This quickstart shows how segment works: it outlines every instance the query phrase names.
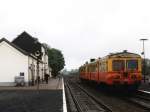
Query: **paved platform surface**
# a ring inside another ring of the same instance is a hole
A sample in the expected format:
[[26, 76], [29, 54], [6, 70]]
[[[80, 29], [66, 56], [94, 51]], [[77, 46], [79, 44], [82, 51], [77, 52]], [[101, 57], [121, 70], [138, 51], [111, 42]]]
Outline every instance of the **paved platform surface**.
[[0, 91], [0, 112], [62, 112], [63, 110], [63, 105], [62, 107], [63, 102], [62, 97], [62, 91], [60, 90], [41, 90], [37, 93], [36, 91], [32, 90], [27, 90], [29, 91], [23, 90], [12, 90], [10, 91], [6, 90], [4, 91]]
[[58, 78], [54, 79], [50, 79], [49, 81], [49, 84], [40, 84], [40, 88], [38, 92], [37, 90], [37, 86], [29, 87], [0, 87], [0, 112], [63, 112], [63, 101], [62, 80]]
[[[39, 85], [39, 89], [43, 89], [41, 90], [45, 89], [43, 90], [47, 89], [45, 90], [51, 90], [62, 89], [62, 78], [50, 78], [49, 82], [47, 83], [49, 84], [43, 83], [44, 84], [40, 83]], [[37, 90], [37, 85], [33, 85], [35, 86], [31, 86], [19, 87], [8, 87], [0, 86], [0, 90]]]

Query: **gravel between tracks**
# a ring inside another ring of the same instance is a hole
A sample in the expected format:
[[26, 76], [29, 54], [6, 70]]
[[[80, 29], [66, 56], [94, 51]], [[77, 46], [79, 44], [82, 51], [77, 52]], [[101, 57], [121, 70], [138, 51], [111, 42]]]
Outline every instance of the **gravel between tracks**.
[[81, 85], [85, 88], [86, 88], [86, 89], [97, 97], [99, 98], [113, 110], [111, 111], [118, 112], [149, 112], [145, 110], [140, 108], [140, 107], [135, 106], [135, 105], [123, 100], [119, 97], [118, 97], [115, 95], [111, 95], [111, 93], [104, 93], [104, 92], [99, 90], [96, 88], [89, 87], [85, 85]]
[[63, 100], [62, 102], [62, 90], [40, 90], [38, 94], [37, 91], [33, 90], [6, 90], [4, 91], [0, 91], [0, 112], [60, 112], [64, 111], [62, 109]]

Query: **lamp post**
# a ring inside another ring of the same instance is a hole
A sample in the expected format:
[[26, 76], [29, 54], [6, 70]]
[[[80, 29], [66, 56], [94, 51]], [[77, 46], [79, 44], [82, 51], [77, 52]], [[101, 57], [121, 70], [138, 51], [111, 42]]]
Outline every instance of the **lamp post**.
[[144, 82], [145, 84], [145, 49], [144, 42], [148, 40], [149, 39], [143, 39], [145, 38], [139, 40], [143, 42], [143, 50], [141, 54], [143, 55], [143, 70]]
[[37, 58], [37, 89], [39, 92], [39, 60], [40, 52], [38, 50], [35, 54], [35, 55]]

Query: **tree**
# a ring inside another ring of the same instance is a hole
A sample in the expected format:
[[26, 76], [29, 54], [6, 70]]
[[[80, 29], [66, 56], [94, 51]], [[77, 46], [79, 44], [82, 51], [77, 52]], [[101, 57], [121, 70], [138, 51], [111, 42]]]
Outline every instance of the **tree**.
[[53, 48], [48, 48], [48, 57], [49, 65], [52, 69], [52, 76], [55, 76], [53, 77], [57, 76], [60, 71], [64, 68], [65, 64], [64, 58], [62, 52], [60, 50]]

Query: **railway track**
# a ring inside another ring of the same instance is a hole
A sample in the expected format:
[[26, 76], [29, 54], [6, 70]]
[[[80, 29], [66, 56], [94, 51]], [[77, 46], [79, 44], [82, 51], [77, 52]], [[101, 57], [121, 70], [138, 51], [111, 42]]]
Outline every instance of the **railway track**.
[[[65, 80], [65, 90], [70, 93], [66, 93], [71, 95], [68, 97], [72, 98], [72, 100], [74, 103], [72, 107], [74, 108], [73, 111], [76, 112], [112, 112], [112, 110], [106, 105], [101, 101], [96, 98], [92, 95], [90, 94], [85, 90], [77, 84], [73, 82], [71, 82], [67, 80], [66, 82]], [[76, 110], [75, 108], [76, 106]]]
[[[134, 112], [132, 111], [137, 112], [150, 112], [150, 104], [149, 97], [150, 99], [150, 94], [141, 92], [140, 91], [136, 93], [133, 95], [128, 95], [126, 94], [122, 96], [117, 96], [115, 93], [114, 95], [110, 93], [110, 94], [105, 91], [102, 90], [98, 91], [91, 91], [90, 90], [91, 89], [89, 88], [83, 87], [81, 83], [73, 77], [66, 77], [65, 79], [70, 81], [71, 82], [66, 81], [64, 82], [67, 82], [71, 89], [72, 89], [72, 84], [70, 83], [72, 83], [80, 87], [82, 88], [80, 89], [85, 88], [82, 90], [87, 89], [84, 91], [88, 90], [88, 95], [90, 91], [90, 94], [92, 94], [91, 96], [97, 97], [96, 98], [97, 100], [98, 98], [103, 105], [105, 103], [105, 104], [109, 105], [111, 107], [110, 111], [123, 112], [125, 111]], [[76, 111], [72, 111], [70, 112], [80, 112], [80, 110], [81, 108], [82, 110], [82, 105], [76, 101], [78, 103], [76, 104], [75, 104], [70, 108], [76, 108], [76, 106], [79, 105], [78, 107], [80, 108], [79, 110], [79, 111], [76, 109]], [[99, 96], [100, 95], [96, 94], [98, 92], [103, 93], [101, 97], [101, 94], [99, 98]], [[112, 99], [109, 103], [109, 100], [106, 99], [110, 99], [111, 99], [112, 96]], [[98, 112], [93, 110], [94, 111], [89, 111], [92, 112]], [[74, 92], [73, 95], [76, 91], [71, 90]], [[75, 100], [77, 100], [77, 99], [75, 96]], [[105, 94], [104, 96], [103, 98], [103, 94]], [[102, 111], [106, 111], [105, 109]], [[105, 102], [104, 103], [103, 103], [102, 101], [103, 101]], [[80, 90], [78, 91], [83, 91], [81, 90]], [[69, 94], [71, 93], [69, 92], [68, 92]], [[74, 102], [75, 101], [71, 100], [72, 101]], [[85, 111], [83, 109], [83, 112]], [[107, 105], [106, 107], [108, 107]], [[93, 89], [93, 86], [92, 87]], [[107, 97], [108, 95], [108, 98]], [[82, 112], [82, 111], [81, 109], [81, 111]]]
[[142, 91], [139, 91], [131, 97], [127, 98], [124, 99], [131, 103], [135, 103], [134, 104], [139, 106], [145, 109], [150, 111], [150, 94], [146, 93]]
[[150, 93], [147, 93], [143, 91], [138, 91], [136, 95], [134, 96], [137, 98], [142, 99], [149, 102], [149, 106], [150, 104]]

